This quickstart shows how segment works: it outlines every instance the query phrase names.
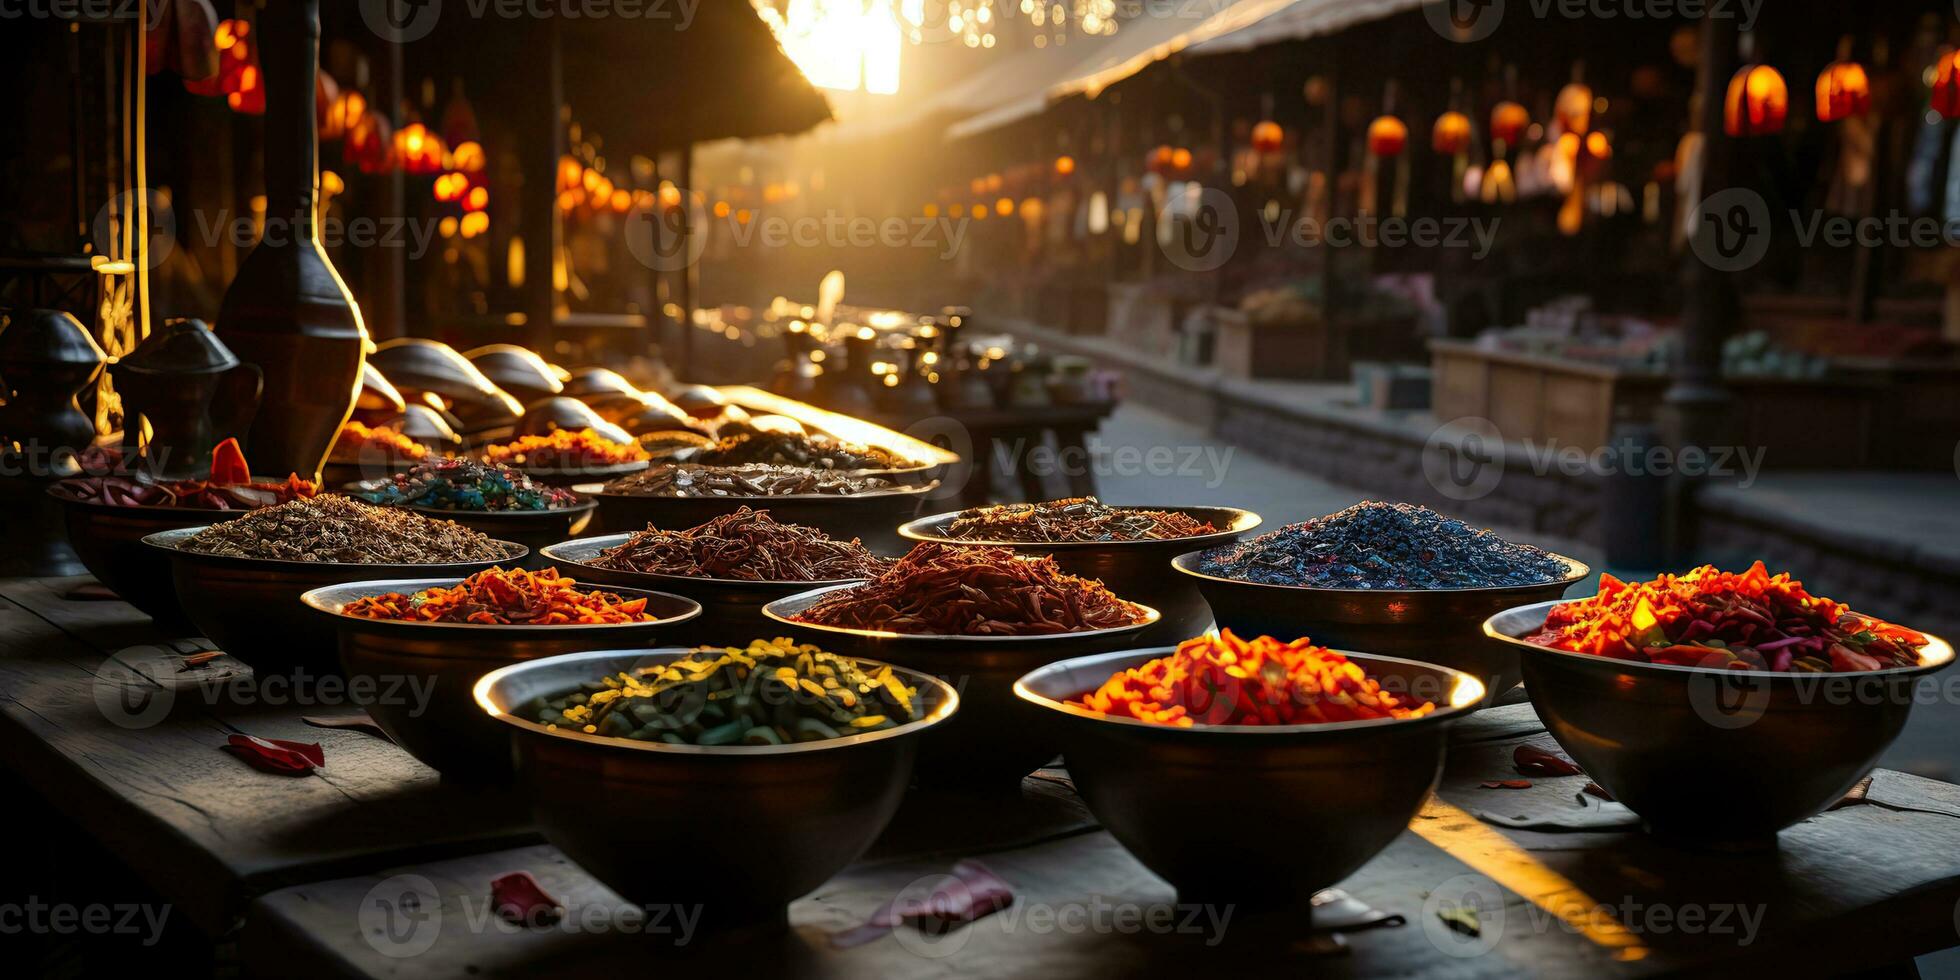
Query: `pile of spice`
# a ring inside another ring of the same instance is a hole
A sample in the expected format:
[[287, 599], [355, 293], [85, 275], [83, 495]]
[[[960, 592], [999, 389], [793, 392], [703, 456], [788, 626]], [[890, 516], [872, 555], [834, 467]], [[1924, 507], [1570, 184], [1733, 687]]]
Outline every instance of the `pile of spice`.
[[527, 474], [512, 467], [459, 457], [425, 462], [385, 480], [365, 484], [357, 496], [371, 503], [390, 506], [411, 506], [446, 510], [508, 512], [515, 511], [540, 511], [570, 507], [580, 502], [570, 490], [536, 483]]
[[960, 512], [946, 530], [947, 537], [965, 540], [1025, 543], [1108, 542], [1175, 539], [1218, 532], [1216, 526], [1181, 513], [1143, 508], [1107, 506], [1094, 497], [1078, 497], [1031, 504], [1013, 504], [974, 508]]
[[856, 495], [898, 489], [898, 484], [885, 478], [858, 476], [810, 468], [759, 464], [727, 467], [679, 463], [657, 464], [646, 470], [610, 481], [604, 488], [605, 493], [642, 496], [685, 497], [755, 497], [797, 495]]
[[1743, 573], [1728, 573], [1706, 565], [1681, 575], [1665, 574], [1649, 582], [1628, 583], [1604, 574], [1597, 595], [1553, 607], [1542, 630], [1526, 639], [1543, 646], [1619, 659], [1662, 664], [1787, 672], [1847, 672], [1917, 666], [1927, 638], [1918, 632], [1852, 612], [1842, 603], [1812, 595], [1787, 573], [1770, 574], [1760, 560]]
[[786, 639], [756, 640], [744, 648], [697, 648], [685, 658], [604, 678], [563, 696], [540, 699], [532, 705], [533, 716], [548, 728], [569, 728], [589, 734], [693, 745], [775, 745], [828, 739], [893, 728], [924, 716], [918, 694], [888, 664], [869, 669], [812, 645], [797, 645]]
[[182, 550], [219, 556], [335, 563], [432, 564], [505, 559], [510, 556], [504, 546], [485, 535], [450, 521], [429, 518], [411, 511], [376, 506], [347, 497], [332, 494], [300, 499], [206, 528], [180, 543]]
[[649, 456], [638, 444], [613, 442], [588, 429], [557, 429], [546, 435], [526, 435], [504, 444], [488, 447], [483, 454], [487, 462], [538, 469], [573, 469], [610, 466], [646, 460]]
[[268, 507], [315, 495], [319, 485], [291, 473], [283, 482], [253, 482], [247, 462], [236, 439], [228, 438], [214, 448], [210, 475], [204, 480], [157, 480], [139, 470], [130, 475], [109, 475], [71, 478], [54, 484], [50, 491], [62, 499], [119, 506], [136, 506], [186, 509], [247, 510]]
[[872, 554], [858, 540], [836, 541], [817, 528], [775, 521], [767, 511], [743, 507], [682, 532], [650, 528], [633, 534], [626, 542], [601, 552], [591, 563], [607, 569], [680, 576], [757, 581], [826, 581], [876, 577], [889, 568], [894, 560]]
[[798, 621], [820, 625], [911, 634], [956, 635], [1041, 635], [1105, 629], [1142, 623], [1149, 617], [1144, 608], [1114, 596], [1098, 581], [1065, 574], [1051, 557], [1024, 557], [999, 547], [960, 547], [928, 542], [919, 544], [882, 575], [866, 584], [829, 593], [794, 618]]
[[334, 461], [359, 461], [364, 459], [383, 458], [407, 460], [421, 460], [427, 458], [431, 450], [396, 430], [383, 426], [371, 427], [350, 419], [341, 426], [330, 453], [330, 459]]
[[1572, 572], [1569, 564], [1536, 547], [1520, 544], [1417, 505], [1364, 502], [1334, 514], [1291, 525], [1248, 540], [1207, 550], [1200, 557], [1199, 570], [1210, 575], [1257, 583], [1329, 589], [1397, 590], [1439, 590], [1536, 585], [1558, 581]]
[[1319, 647], [1303, 637], [1286, 643], [1266, 635], [1247, 642], [1225, 629], [1221, 634], [1184, 640], [1174, 653], [1115, 674], [1099, 688], [1066, 703], [1105, 714], [1178, 727], [1202, 725], [1303, 725], [1388, 718], [1415, 719], [1435, 711], [1435, 704], [1396, 696], [1342, 654]]
[[645, 612], [646, 598], [625, 599], [615, 592], [578, 590], [576, 580], [560, 576], [554, 568], [538, 572], [494, 567], [469, 576], [456, 586], [429, 588], [410, 595], [394, 592], [356, 599], [342, 607], [343, 614], [370, 619], [455, 624], [508, 625], [582, 625], [654, 622], [657, 617]]
[[813, 435], [797, 432], [746, 432], [725, 437], [689, 455], [688, 462], [724, 466], [756, 463], [841, 470], [889, 469], [918, 465], [882, 448], [846, 442], [827, 435]]

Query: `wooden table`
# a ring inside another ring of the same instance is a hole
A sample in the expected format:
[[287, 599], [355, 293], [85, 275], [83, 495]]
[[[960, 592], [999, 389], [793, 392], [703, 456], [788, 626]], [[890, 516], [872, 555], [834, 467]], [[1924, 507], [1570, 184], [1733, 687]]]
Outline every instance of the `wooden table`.
[[[1019, 800], [963, 801], [913, 797], [872, 853], [791, 907], [787, 934], [703, 937], [676, 948], [679, 919], [645, 920], [535, 835], [516, 805], [496, 792], [455, 787], [373, 735], [308, 726], [303, 716], [341, 711], [332, 705], [236, 704], [217, 679], [251, 690], [248, 670], [226, 661], [178, 674], [179, 650], [121, 602], [64, 599], [82, 580], [0, 580], [0, 762], [215, 941], [233, 942], [247, 974], [269, 976], [647, 975], [663, 968], [846, 976], [1211, 975], [1231, 970], [1369, 976], [1646, 976], [1672, 973], [1794, 970], [1806, 975], [1894, 964], [1960, 942], [1960, 787], [1879, 770], [1862, 798], [1787, 830], [1772, 853], [1722, 854], [1678, 850], [1616, 825], [1611, 806], [1580, 803], [1583, 776], [1535, 780], [1531, 789], [1483, 789], [1482, 781], [1512, 777], [1511, 750], [1525, 741], [1551, 746], [1528, 704], [1486, 710], [1460, 724], [1443, 784], [1409, 831], [1342, 885], [1346, 892], [1404, 923], [1316, 938], [1296, 917], [1247, 917], [1232, 910], [1176, 907], [1174, 894], [1093, 823], [1058, 770], [1029, 777]], [[960, 857], [978, 857], [1017, 889], [1011, 908], [939, 938], [910, 928], [849, 950], [833, 948], [828, 934], [860, 922], [903, 887], [942, 874]], [[236, 731], [323, 742], [329, 768], [303, 779], [257, 773], [217, 748]], [[518, 928], [485, 916], [490, 877], [515, 869], [531, 871], [569, 911], [557, 925]], [[177, 693], [153, 725], [123, 727], [149, 709], [97, 700], [126, 669], [154, 675]], [[1268, 834], [1276, 846], [1314, 846], [1296, 827], [1243, 828], [1221, 811], [1215, 832]], [[1606, 824], [1594, 830], [1515, 829], [1502, 824], [1521, 813]], [[1483, 895], [1477, 938], [1449, 930], [1437, 911], [1477, 903]], [[707, 825], [691, 846], [732, 846]]]

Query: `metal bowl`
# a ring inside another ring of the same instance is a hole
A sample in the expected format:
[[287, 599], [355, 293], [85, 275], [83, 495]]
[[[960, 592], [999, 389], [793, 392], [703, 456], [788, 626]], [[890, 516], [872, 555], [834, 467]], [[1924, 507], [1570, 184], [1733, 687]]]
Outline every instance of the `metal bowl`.
[[541, 551], [546, 545], [577, 537], [589, 527], [597, 507], [597, 501], [584, 500], [567, 507], [542, 510], [475, 511], [416, 506], [406, 508], [429, 517], [451, 520], [495, 539], [516, 542], [530, 551], [522, 566], [536, 571], [546, 566]]
[[694, 527], [745, 506], [758, 510], [768, 510], [777, 521], [816, 527], [834, 539], [858, 538], [867, 548], [880, 553], [900, 552], [907, 546], [895, 529], [918, 513], [935, 484], [908, 486], [862, 494], [795, 494], [747, 497], [724, 496], [676, 497], [607, 493], [599, 483], [574, 486], [574, 492], [600, 500], [599, 525], [606, 532], [637, 530], [649, 526], [681, 529]]
[[1493, 615], [1482, 625], [1486, 636], [1521, 653], [1527, 690], [1548, 731], [1593, 780], [1640, 816], [1650, 832], [1697, 846], [1748, 848], [1768, 845], [1778, 831], [1828, 808], [1865, 776], [1906, 724], [1918, 678], [1949, 666], [1954, 650], [1944, 641], [1929, 635], [1920, 666], [1873, 671], [1820, 674], [1729, 670], [1643, 663], [1548, 648], [1521, 639], [1541, 629], [1556, 600], [1522, 606]]
[[[1420, 809], [1442, 773], [1449, 726], [1473, 709], [1484, 693], [1474, 675], [1402, 658], [1345, 653], [1388, 690], [1435, 701], [1439, 709], [1421, 718], [1284, 726], [1202, 726], [1180, 728], [1099, 714], [1063, 703], [1102, 686], [1113, 674], [1174, 652], [1172, 646], [1072, 658], [1031, 671], [1013, 686], [1018, 699], [1055, 725], [1077, 790], [1102, 825], [1144, 865], [1176, 887], [1181, 902], [1306, 908], [1314, 892], [1338, 883], [1394, 840]], [[1281, 828], [1292, 844], [1276, 844], [1266, 833], [1229, 828]]]
[[677, 595], [633, 589], [616, 589], [625, 598], [645, 598], [657, 622], [592, 625], [516, 625], [448, 624], [378, 620], [346, 615], [343, 607], [355, 599], [392, 592], [411, 594], [433, 587], [457, 585], [459, 578], [422, 578], [386, 581], [364, 581], [309, 590], [300, 601], [329, 618], [338, 635], [339, 663], [353, 690], [369, 696], [360, 699], [368, 714], [397, 742], [418, 759], [450, 778], [496, 778], [509, 774], [509, 755], [504, 749], [505, 732], [476, 708], [471, 689], [481, 675], [503, 666], [593, 648], [651, 647], [655, 638], [668, 639], [674, 628], [700, 614], [700, 604]]
[[[513, 466], [536, 482], [551, 486], [575, 488], [597, 481], [604, 481], [644, 470], [651, 466], [651, 460], [643, 459], [611, 464], [568, 467]], [[593, 494], [581, 491], [579, 495], [589, 497]]]
[[186, 527], [204, 527], [251, 513], [245, 509], [226, 510], [115, 505], [61, 498], [68, 542], [90, 574], [126, 602], [153, 618], [159, 627], [176, 633], [191, 625], [179, 603], [173, 584], [168, 555], [143, 546], [143, 539], [152, 533]]
[[919, 735], [953, 717], [961, 698], [951, 687], [923, 674], [899, 670], [924, 698], [929, 711], [923, 719], [893, 729], [836, 739], [774, 746], [696, 746], [634, 741], [547, 728], [528, 719], [526, 706], [612, 673], [686, 655], [686, 649], [578, 653], [517, 664], [490, 672], [474, 685], [475, 702], [507, 727], [519, 783], [546, 838], [614, 891], [636, 903], [698, 908], [712, 926], [755, 920], [784, 924], [786, 903], [816, 888], [866, 850], [895, 813], [911, 772]]
[[172, 580], [184, 613], [197, 629], [226, 652], [263, 674], [304, 673], [333, 674], [340, 669], [335, 638], [320, 628], [301, 598], [309, 590], [364, 580], [434, 577], [460, 579], [493, 566], [519, 564], [529, 551], [516, 542], [500, 541], [507, 553], [502, 559], [440, 564], [390, 564], [309, 562], [210, 555], [181, 549], [180, 543], [205, 527], [192, 527], [152, 533], [142, 539], [143, 544], [167, 554]]
[[608, 586], [658, 590], [685, 596], [701, 604], [703, 613], [673, 636], [679, 642], [719, 645], [742, 644], [753, 638], [772, 636], [781, 628], [762, 613], [763, 605], [822, 586], [851, 584], [858, 580], [762, 581], [682, 576], [611, 569], [591, 563], [601, 551], [624, 543], [634, 532], [623, 533], [561, 542], [542, 547], [540, 553], [546, 563], [576, 580]]
[[1136, 636], [1159, 620], [1159, 613], [1151, 608], [1144, 623], [1107, 629], [1035, 636], [974, 636], [906, 634], [815, 625], [791, 620], [826, 594], [856, 583], [813, 590], [766, 604], [762, 611], [779, 632], [846, 656], [882, 661], [930, 673], [953, 684], [961, 693], [963, 707], [959, 718], [929, 735], [922, 747], [919, 782], [982, 791], [1016, 792], [1022, 777], [1052, 760], [1060, 751], [1059, 731], [1049, 716], [1015, 697], [1012, 687], [1018, 678], [1035, 668], [1062, 659], [1134, 646]]
[[1137, 638], [1140, 645], [1173, 644], [1206, 631], [1212, 625], [1212, 612], [1196, 582], [1186, 577], [1166, 574], [1164, 566], [1180, 553], [1195, 547], [1208, 548], [1233, 542], [1260, 525], [1260, 515], [1235, 508], [1138, 505], [1142, 508], [1181, 513], [1224, 529], [1219, 532], [1175, 539], [1109, 542], [1030, 543], [951, 538], [945, 530], [963, 511], [954, 511], [917, 519], [900, 527], [897, 533], [910, 541], [930, 541], [965, 547], [993, 546], [1009, 548], [1021, 554], [1052, 556], [1060, 567], [1071, 574], [1100, 580], [1115, 594], [1160, 610], [1161, 620]]
[[1486, 639], [1479, 626], [1488, 615], [1524, 603], [1556, 598], [1592, 573], [1587, 565], [1562, 555], [1553, 555], [1572, 569], [1564, 579], [1539, 585], [1439, 590], [1395, 590], [1327, 589], [1248, 582], [1206, 574], [1198, 570], [1199, 551], [1177, 556], [1170, 567], [1196, 582], [1218, 625], [1246, 638], [1267, 635], [1285, 639], [1307, 636], [1321, 646], [1417, 659], [1472, 673], [1486, 686], [1486, 705], [1517, 685], [1521, 677], [1518, 656], [1509, 646]]

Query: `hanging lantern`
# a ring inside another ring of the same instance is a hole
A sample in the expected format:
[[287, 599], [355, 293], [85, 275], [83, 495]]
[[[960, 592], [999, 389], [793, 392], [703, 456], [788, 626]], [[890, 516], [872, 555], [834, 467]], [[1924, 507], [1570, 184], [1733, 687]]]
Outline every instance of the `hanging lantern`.
[[1437, 118], [1432, 129], [1432, 148], [1437, 153], [1452, 156], [1466, 152], [1469, 146], [1472, 134], [1470, 120], [1464, 113], [1449, 110]]
[[1284, 131], [1276, 121], [1264, 120], [1252, 127], [1250, 141], [1254, 150], [1262, 154], [1271, 154], [1279, 152], [1284, 144]]
[[450, 203], [461, 201], [469, 190], [470, 184], [469, 179], [464, 173], [452, 172], [437, 177], [433, 186], [434, 199], [440, 202]]
[[1946, 119], [1960, 118], [1960, 50], [1942, 56], [1938, 63], [1930, 94], [1932, 108]]
[[1725, 101], [1725, 130], [1730, 136], [1744, 137], [1770, 135], [1780, 131], [1786, 118], [1788, 105], [1788, 89], [1780, 73], [1765, 64], [1743, 66], [1731, 79]]
[[1611, 159], [1612, 153], [1610, 141], [1603, 131], [1594, 131], [1584, 136], [1577, 162], [1581, 179], [1588, 183], [1596, 181], [1604, 176], [1606, 163]]
[[467, 174], [477, 174], [482, 172], [487, 164], [487, 156], [481, 144], [473, 141], [466, 141], [454, 146], [450, 153], [450, 161], [454, 170]]
[[378, 174], [386, 172], [395, 164], [391, 124], [380, 113], [366, 113], [347, 132], [343, 141], [343, 155], [347, 162], [366, 174]]
[[228, 19], [218, 22], [213, 31], [213, 44], [217, 54], [218, 72], [203, 79], [185, 79], [184, 88], [193, 94], [210, 97], [226, 96], [237, 90], [240, 75], [245, 67], [254, 63], [252, 43], [247, 40], [251, 25], [244, 20]]
[[1479, 199], [1485, 203], [1513, 203], [1516, 198], [1515, 182], [1509, 165], [1505, 160], [1493, 160], [1482, 176], [1479, 189]]
[[1862, 66], [1854, 61], [1842, 59], [1826, 66], [1820, 73], [1816, 82], [1816, 115], [1820, 122], [1835, 122], [1852, 116], [1865, 114], [1870, 109], [1870, 86], [1868, 77]]
[[265, 110], [265, 95], [263, 77], [256, 63], [245, 65], [238, 76], [237, 89], [228, 93], [226, 97], [227, 104], [233, 111], [254, 115], [262, 115]]
[[320, 121], [319, 139], [326, 141], [343, 139], [346, 135], [367, 113], [367, 104], [363, 95], [357, 91], [343, 91], [327, 105]]
[[394, 151], [398, 162], [405, 172], [413, 175], [426, 175], [440, 172], [443, 168], [444, 147], [441, 138], [430, 131], [422, 123], [410, 123], [394, 134]]
[[467, 193], [462, 199], [464, 209], [469, 212], [481, 212], [487, 209], [489, 198], [487, 188], [480, 186], [469, 188]]
[[1062, 155], [1056, 158], [1054, 162], [1054, 171], [1056, 175], [1065, 177], [1073, 174], [1076, 168], [1076, 162], [1072, 156]]
[[1193, 161], [1193, 153], [1189, 148], [1179, 147], [1172, 152], [1171, 166], [1174, 171], [1181, 172], [1189, 170]]
[[570, 156], [565, 156], [560, 159], [558, 174], [558, 186], [561, 191], [573, 190], [582, 188], [583, 180], [583, 168], [579, 161]]
[[1161, 144], [1146, 154], [1146, 168], [1151, 172], [1161, 175], [1170, 171], [1173, 167], [1174, 151], [1172, 147], [1167, 144]]
[[1407, 143], [1407, 127], [1402, 121], [1391, 115], [1382, 115], [1371, 122], [1367, 131], [1367, 146], [1370, 154], [1378, 157], [1387, 158], [1394, 157], [1403, 152]]
[[1508, 147], [1517, 147], [1530, 121], [1530, 116], [1523, 106], [1515, 102], [1505, 101], [1497, 104], [1492, 110], [1489, 130], [1492, 139], [1503, 143]]
[[1576, 81], [1563, 87], [1556, 96], [1554, 104], [1554, 120], [1564, 132], [1585, 133], [1590, 127], [1591, 115], [1594, 102], [1594, 95], [1590, 87]]

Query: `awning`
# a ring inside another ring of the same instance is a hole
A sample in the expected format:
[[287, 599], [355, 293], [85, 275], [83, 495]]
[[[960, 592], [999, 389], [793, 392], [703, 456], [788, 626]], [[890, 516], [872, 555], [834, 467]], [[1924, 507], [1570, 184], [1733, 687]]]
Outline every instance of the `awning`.
[[1257, 22], [1230, 33], [1191, 46], [1188, 50], [1194, 57], [1241, 52], [1280, 42], [1306, 39], [1335, 33], [1360, 23], [1381, 19], [1421, 7], [1427, 0], [1297, 0], [1289, 6]]

